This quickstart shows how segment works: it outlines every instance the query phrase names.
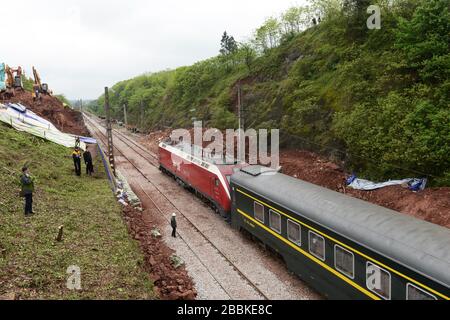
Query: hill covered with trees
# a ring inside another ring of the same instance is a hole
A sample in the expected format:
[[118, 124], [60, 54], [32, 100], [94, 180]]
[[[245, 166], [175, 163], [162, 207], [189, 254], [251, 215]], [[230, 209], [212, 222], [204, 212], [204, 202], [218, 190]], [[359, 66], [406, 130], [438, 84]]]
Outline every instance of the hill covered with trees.
[[[224, 33], [217, 56], [190, 66], [144, 75], [118, 83], [112, 87], [110, 98], [114, 117], [123, 120], [123, 105], [127, 106], [129, 122], [145, 129], [192, 126], [193, 118], [203, 120], [207, 126], [221, 128], [237, 128], [237, 90], [241, 86], [246, 128], [279, 128], [283, 147], [305, 148], [344, 162], [347, 167], [368, 178], [381, 179], [411, 176], [429, 176], [435, 185], [450, 185], [450, 49], [450, 17], [448, 0], [315, 0], [305, 7], [293, 7], [280, 16], [267, 19], [264, 25], [257, 29], [249, 42], [239, 43], [230, 35]], [[367, 13], [367, 8], [376, 3], [381, 9], [381, 29], [369, 29], [366, 23], [371, 13]], [[104, 96], [91, 105], [94, 112], [101, 114], [103, 110]]]

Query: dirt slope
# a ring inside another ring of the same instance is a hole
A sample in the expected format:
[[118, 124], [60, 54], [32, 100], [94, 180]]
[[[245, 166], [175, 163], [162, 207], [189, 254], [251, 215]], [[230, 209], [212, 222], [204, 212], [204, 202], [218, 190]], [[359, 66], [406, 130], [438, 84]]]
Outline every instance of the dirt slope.
[[380, 189], [373, 191], [363, 191], [355, 190], [346, 187], [345, 179], [350, 175], [345, 172], [337, 165], [324, 159], [313, 153], [305, 151], [292, 150], [290, 151], [282, 151], [280, 157], [281, 165], [285, 174], [340, 192], [398, 211], [402, 213], [411, 215], [424, 220], [450, 228], [450, 188], [436, 188], [426, 189], [420, 192], [413, 192], [400, 186], [393, 186]]
[[53, 123], [57, 128], [63, 132], [77, 135], [86, 136], [90, 135], [84, 125], [82, 116], [80, 112], [73, 110], [68, 107], [64, 107], [62, 103], [55, 97], [44, 95], [42, 97], [42, 101], [33, 101], [31, 92], [23, 91], [18, 91], [13, 98], [0, 102], [5, 103], [9, 102], [16, 103], [20, 103], [27, 107], [38, 115]]

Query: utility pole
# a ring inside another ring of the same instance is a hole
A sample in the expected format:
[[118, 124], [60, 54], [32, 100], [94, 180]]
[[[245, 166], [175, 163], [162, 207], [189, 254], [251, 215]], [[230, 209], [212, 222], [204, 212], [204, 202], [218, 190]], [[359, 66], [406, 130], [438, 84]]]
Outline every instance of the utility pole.
[[80, 112], [83, 113], [83, 101], [84, 100], [80, 99]]
[[141, 131], [143, 131], [144, 123], [144, 107], [142, 99], [140, 102], [140, 117], [141, 117], [140, 121]]
[[114, 154], [114, 150], [112, 132], [112, 128], [110, 116], [110, 109], [109, 100], [108, 87], [105, 87], [105, 110], [107, 127], [108, 149], [108, 155], [111, 168], [114, 175], [115, 177], [116, 175], [115, 167]]
[[124, 122], [126, 128], [128, 124], [127, 117], [127, 111], [125, 103], [123, 106], [124, 114]]

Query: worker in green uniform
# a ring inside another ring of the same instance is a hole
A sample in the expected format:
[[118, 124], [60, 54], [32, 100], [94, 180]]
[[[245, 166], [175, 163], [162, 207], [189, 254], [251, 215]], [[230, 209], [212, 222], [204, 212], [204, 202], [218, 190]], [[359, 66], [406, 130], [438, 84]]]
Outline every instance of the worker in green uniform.
[[33, 202], [34, 182], [34, 178], [30, 175], [27, 167], [23, 167], [22, 170], [22, 174], [20, 179], [21, 187], [21, 194], [25, 199], [25, 216], [29, 216], [33, 214], [34, 214], [32, 207]]

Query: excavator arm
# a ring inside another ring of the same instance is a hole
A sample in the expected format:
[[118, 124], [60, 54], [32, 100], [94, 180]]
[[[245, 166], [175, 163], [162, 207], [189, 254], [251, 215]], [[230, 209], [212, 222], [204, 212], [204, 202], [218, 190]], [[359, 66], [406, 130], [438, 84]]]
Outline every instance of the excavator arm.
[[34, 66], [32, 67], [34, 79], [35, 84], [39, 87], [39, 91], [42, 92], [42, 86], [40, 77], [37, 71]]
[[39, 92], [44, 94], [51, 95], [52, 95], [52, 91], [50, 90], [49, 89], [47, 84], [41, 82], [41, 79], [37, 71], [34, 66], [32, 67], [35, 84], [36, 87], [38, 87]]

